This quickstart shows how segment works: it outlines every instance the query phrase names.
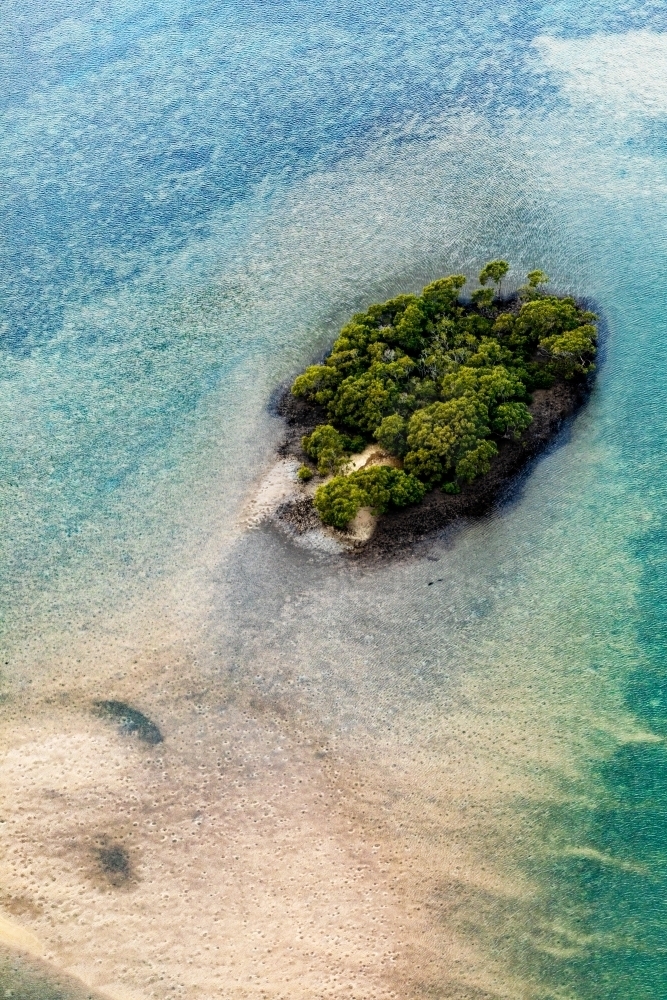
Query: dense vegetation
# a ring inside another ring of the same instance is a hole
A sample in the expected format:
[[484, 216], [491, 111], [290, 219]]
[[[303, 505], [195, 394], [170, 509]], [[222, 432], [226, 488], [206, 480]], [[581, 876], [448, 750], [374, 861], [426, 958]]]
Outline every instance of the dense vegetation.
[[[446, 276], [425, 287], [420, 296], [404, 294], [354, 315], [342, 329], [325, 363], [311, 366], [293, 382], [292, 393], [324, 408], [328, 420], [303, 439], [303, 448], [321, 476], [334, 476], [317, 489], [314, 502], [322, 521], [342, 529], [363, 505], [381, 512], [421, 500], [426, 490], [438, 485], [450, 493], [488, 471], [502, 437], [520, 438], [532, 420], [528, 407], [533, 389], [550, 387], [556, 380], [584, 379], [594, 368], [596, 315], [581, 308], [572, 298], [551, 296], [543, 290], [548, 278], [541, 270], [532, 271], [516, 297], [500, 300], [500, 285], [510, 266], [503, 260], [488, 262], [479, 275], [480, 286], [465, 304], [458, 299], [467, 279], [461, 275]], [[347, 457], [373, 441], [399, 460], [403, 469], [377, 466], [345, 474]], [[301, 479], [310, 478], [315, 472], [307, 465], [300, 470]]]

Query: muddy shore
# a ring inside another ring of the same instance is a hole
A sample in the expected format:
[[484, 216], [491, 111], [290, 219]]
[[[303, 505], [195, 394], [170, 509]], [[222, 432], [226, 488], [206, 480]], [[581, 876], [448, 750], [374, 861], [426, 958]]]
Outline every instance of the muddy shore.
[[[498, 452], [487, 474], [464, 486], [459, 494], [446, 494], [439, 487], [429, 492], [420, 504], [387, 513], [380, 517], [372, 537], [347, 548], [347, 558], [370, 560], [391, 557], [404, 553], [429, 535], [440, 531], [460, 519], [479, 516], [491, 510], [511, 489], [524, 467], [545, 449], [557, 437], [563, 426], [587, 402], [593, 383], [589, 380], [575, 383], [558, 380], [551, 388], [534, 390], [529, 410], [534, 420], [518, 441], [506, 439], [498, 440]], [[285, 420], [286, 436], [278, 451], [281, 458], [292, 458], [300, 462], [307, 460], [301, 448], [301, 437], [311, 432], [317, 424], [328, 422], [323, 408], [293, 396], [287, 386], [276, 399], [275, 412]], [[282, 506], [277, 515], [297, 534], [311, 530], [320, 523], [310, 496]]]

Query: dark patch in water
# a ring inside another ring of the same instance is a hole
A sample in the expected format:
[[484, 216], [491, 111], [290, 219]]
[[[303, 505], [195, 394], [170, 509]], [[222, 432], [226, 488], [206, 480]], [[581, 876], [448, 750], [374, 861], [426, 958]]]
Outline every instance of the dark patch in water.
[[104, 840], [101, 845], [95, 849], [96, 857], [101, 872], [109, 883], [117, 887], [125, 886], [132, 879], [132, 874], [129, 854], [122, 844]]
[[157, 744], [163, 741], [163, 737], [158, 727], [141, 712], [120, 701], [110, 700], [103, 700], [94, 702], [96, 713], [101, 716], [117, 721], [121, 732], [127, 734], [135, 733], [139, 739], [150, 744]]

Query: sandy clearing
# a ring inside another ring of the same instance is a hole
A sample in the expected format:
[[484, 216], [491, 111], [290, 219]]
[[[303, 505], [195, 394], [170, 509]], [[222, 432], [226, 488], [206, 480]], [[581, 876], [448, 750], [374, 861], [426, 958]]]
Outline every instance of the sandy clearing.
[[33, 956], [41, 958], [44, 954], [44, 949], [37, 937], [30, 931], [16, 923], [0, 913], [0, 943], [10, 948], [26, 952]]

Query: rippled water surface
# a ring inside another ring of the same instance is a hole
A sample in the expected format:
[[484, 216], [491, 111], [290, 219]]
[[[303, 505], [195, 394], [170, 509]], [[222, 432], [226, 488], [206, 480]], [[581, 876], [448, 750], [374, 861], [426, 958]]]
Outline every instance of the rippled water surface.
[[[392, 4], [53, 2], [12, 2], [1, 9], [0, 436], [3, 802], [0, 883], [0, 978], [7, 995], [220, 998], [406, 997], [655, 1000], [667, 996], [667, 753], [665, 443], [667, 364], [664, 276], [667, 265], [667, 17], [663, 3]], [[591, 298], [604, 318], [602, 360], [592, 401], [502, 508], [387, 566], [353, 566], [297, 546], [268, 528], [244, 528], [242, 505], [271, 462], [282, 428], [268, 406], [275, 391], [329, 343], [338, 324], [357, 307], [456, 269], [474, 275], [483, 261], [501, 254], [512, 260], [514, 280], [540, 265], [558, 288]]]

